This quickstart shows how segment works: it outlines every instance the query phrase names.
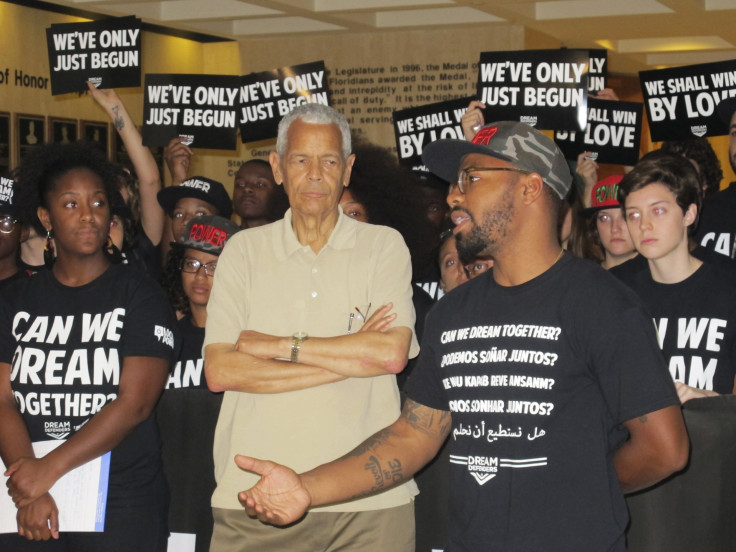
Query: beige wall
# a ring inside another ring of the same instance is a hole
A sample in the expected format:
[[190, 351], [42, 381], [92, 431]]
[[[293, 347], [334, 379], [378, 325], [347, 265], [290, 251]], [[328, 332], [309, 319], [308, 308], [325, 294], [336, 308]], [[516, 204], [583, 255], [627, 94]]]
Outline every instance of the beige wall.
[[[391, 111], [434, 102], [475, 95], [478, 55], [483, 51], [524, 49], [524, 29], [518, 25], [470, 26], [461, 33], [438, 28], [432, 31], [399, 31], [342, 35], [329, 35], [283, 39], [245, 39], [240, 41], [242, 72], [262, 71], [278, 67], [323, 60], [329, 73], [328, 77], [334, 105], [351, 121], [351, 126], [376, 143], [396, 149], [391, 117]], [[393, 77], [413, 78], [414, 82], [380, 82], [381, 78]], [[350, 93], [357, 88], [371, 88], [378, 89], [371, 95]], [[373, 79], [373, 83], [350, 82], [356, 78]], [[372, 71], [366, 74], [347, 74], [356, 69]]]
[[[0, 111], [104, 122], [107, 116], [87, 95], [67, 94], [51, 97], [45, 29], [52, 24], [82, 21], [82, 19], [0, 2], [0, 73], [3, 81], [0, 85]], [[240, 64], [238, 47], [235, 42], [201, 44], [197, 42], [144, 31], [142, 35], [142, 73], [195, 73], [238, 74]], [[207, 174], [228, 184], [226, 171], [220, 172], [223, 157], [233, 154], [210, 150], [197, 150], [191, 171], [195, 174]], [[143, 87], [121, 89], [119, 93], [134, 121], [142, 122]], [[40, 77], [43, 88], [21, 86], [15, 77], [16, 73]], [[13, 148], [11, 159], [16, 154]], [[6, 70], [9, 78], [5, 79]]]
[[[334, 103], [368, 139], [387, 147], [396, 148], [390, 114], [394, 110], [448, 99], [475, 95], [478, 56], [481, 51], [555, 48], [561, 45], [550, 37], [517, 25], [479, 25], [465, 28], [461, 33], [439, 29], [429, 31], [398, 31], [344, 35], [325, 34], [283, 39], [244, 39], [239, 41], [207, 44], [145, 32], [142, 43], [143, 73], [193, 73], [240, 74], [324, 59]], [[15, 72], [48, 79], [48, 63], [45, 29], [53, 23], [73, 22], [79, 19], [7, 3], [0, 3], [0, 111], [87, 120], [104, 121], [104, 114], [88, 97], [71, 94], [52, 97], [49, 88], [34, 88], [15, 85]], [[237, 152], [196, 150], [191, 173], [205, 174], [230, 186], [238, 164], [252, 157], [265, 157], [273, 142], [239, 144]], [[142, 88], [120, 90], [121, 95], [134, 120], [142, 120]], [[736, 179], [727, 160], [728, 137], [710, 139], [724, 167], [725, 183]], [[638, 100], [636, 76], [614, 80], [625, 88], [622, 99]], [[379, 83], [379, 77], [413, 77], [414, 82]], [[350, 84], [350, 78], [374, 79], [372, 84]], [[355, 88], [374, 88], [374, 93], [355, 92]], [[347, 75], [357, 69], [373, 73]], [[646, 150], [654, 146], [644, 139]]]

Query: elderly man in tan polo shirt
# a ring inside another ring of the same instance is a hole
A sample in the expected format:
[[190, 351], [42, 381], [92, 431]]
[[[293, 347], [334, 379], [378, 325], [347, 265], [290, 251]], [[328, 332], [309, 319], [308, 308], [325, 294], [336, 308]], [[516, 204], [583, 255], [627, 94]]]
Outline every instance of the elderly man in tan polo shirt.
[[[401, 411], [395, 376], [419, 350], [414, 333], [410, 257], [402, 238], [393, 229], [358, 222], [344, 215], [338, 205], [343, 188], [348, 186], [353, 162], [348, 125], [344, 117], [328, 106], [309, 104], [298, 107], [280, 122], [276, 151], [270, 158], [276, 182], [284, 186], [291, 206], [282, 220], [237, 234], [228, 243], [219, 260], [209, 305], [204, 352], [208, 387], [225, 393], [215, 437], [214, 456], [217, 487], [212, 500], [215, 524], [211, 550], [219, 552], [242, 550], [308, 552], [342, 549], [414, 552], [413, 496], [418, 492], [411, 480], [392, 490], [331, 506], [311, 509], [299, 522], [287, 528], [277, 528], [246, 516], [236, 493], [257, 483], [258, 476], [238, 469], [232, 458], [243, 451], [306, 470], [351, 450], [365, 438], [396, 419]], [[376, 463], [373, 467], [379, 480], [400, 467]]]

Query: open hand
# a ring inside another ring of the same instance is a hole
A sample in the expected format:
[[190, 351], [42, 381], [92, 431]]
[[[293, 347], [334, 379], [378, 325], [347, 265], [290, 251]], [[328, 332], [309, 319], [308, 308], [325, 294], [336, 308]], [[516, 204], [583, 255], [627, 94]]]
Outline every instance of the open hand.
[[235, 462], [240, 468], [260, 475], [261, 479], [255, 486], [238, 494], [238, 498], [249, 516], [257, 517], [261, 522], [277, 525], [286, 525], [298, 520], [305, 514], [311, 503], [311, 497], [298, 474], [289, 468], [270, 461], [265, 461], [241, 455], [236, 455]]

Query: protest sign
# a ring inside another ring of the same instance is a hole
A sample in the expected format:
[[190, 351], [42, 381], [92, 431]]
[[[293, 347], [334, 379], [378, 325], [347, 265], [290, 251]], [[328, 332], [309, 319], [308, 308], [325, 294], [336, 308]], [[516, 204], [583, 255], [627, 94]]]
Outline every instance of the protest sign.
[[576, 160], [578, 155], [585, 150], [591, 152], [591, 157], [598, 162], [627, 165], [633, 165], [639, 160], [643, 109], [643, 103], [604, 100], [588, 97], [588, 122], [585, 131], [556, 131], [555, 140], [567, 159]]
[[242, 142], [249, 142], [276, 137], [279, 120], [296, 106], [305, 103], [317, 103], [328, 105], [328, 91], [324, 61], [320, 61], [255, 73], [241, 77], [239, 91], [238, 123], [240, 127]]
[[717, 112], [717, 105], [725, 99], [736, 97], [736, 60], [726, 61], [658, 70], [645, 71], [639, 72], [640, 82], [645, 102], [649, 125], [653, 141], [688, 139], [694, 137], [726, 135], [728, 131], [728, 124], [720, 118]]
[[90, 80], [96, 87], [109, 88], [134, 87], [140, 86], [141, 48], [141, 20], [132, 16], [79, 23], [55, 24], [46, 30], [52, 95], [83, 91], [87, 90], [86, 82]]
[[441, 102], [401, 110], [393, 112], [393, 120], [399, 163], [413, 169], [423, 166], [421, 156], [424, 146], [438, 139], [464, 139], [460, 121], [468, 105], [474, 98], [465, 98]]
[[523, 51], [483, 52], [480, 57], [478, 87], [478, 98], [488, 106], [485, 117], [495, 120], [515, 120], [529, 124], [539, 129], [581, 130], [585, 128], [587, 112], [587, 79], [589, 56], [587, 50], [530, 50]]
[[589, 94], [594, 94], [601, 91], [606, 88], [607, 80], [607, 50], [603, 49], [592, 49], [588, 51], [589, 56], [588, 89]]
[[174, 136], [183, 136], [187, 138], [184, 143], [193, 147], [232, 150], [237, 148], [237, 114], [240, 77], [219, 75], [165, 74], [148, 74], [145, 79], [143, 143], [150, 146], [165, 146]]

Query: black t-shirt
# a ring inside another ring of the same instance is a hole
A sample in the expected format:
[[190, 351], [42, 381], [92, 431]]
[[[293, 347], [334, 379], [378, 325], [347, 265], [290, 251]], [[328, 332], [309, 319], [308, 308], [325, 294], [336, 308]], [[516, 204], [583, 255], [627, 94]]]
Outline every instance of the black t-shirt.
[[[638, 255], [621, 264], [611, 268], [609, 272], [621, 280], [625, 282], [636, 276], [639, 272], [649, 272], [649, 266], [647, 258], [642, 255]], [[715, 252], [700, 245], [696, 245], [689, 254], [701, 261], [716, 265], [725, 270], [729, 270], [733, 271], [733, 278], [736, 279], [736, 261]]]
[[679, 402], [656, 341], [651, 320], [633, 293], [598, 266], [566, 255], [545, 273], [524, 284], [511, 287], [497, 286], [490, 271], [450, 292], [428, 315], [419, 363], [406, 387], [410, 399], [429, 407], [453, 412], [450, 438], [450, 551], [488, 550], [625, 551], [624, 530], [629, 519], [613, 464], [614, 436], [623, 422]]
[[132, 266], [146, 273], [155, 280], [159, 280], [161, 273], [161, 252], [160, 245], [154, 245], [148, 237], [143, 228], [139, 223], [136, 228], [136, 239], [133, 247], [122, 252], [123, 256], [123, 262]]
[[19, 269], [15, 274], [7, 278], [0, 280], [0, 290], [4, 289], [9, 285], [18, 280], [26, 278], [31, 275], [27, 271], [23, 269]]
[[623, 279], [640, 297], [652, 315], [658, 334], [659, 341], [673, 379], [696, 388], [711, 390], [721, 394], [729, 394], [733, 392], [736, 369], [736, 282], [733, 271], [704, 262], [699, 269], [684, 281], [672, 284], [664, 284], [653, 281], [649, 270], [642, 271]]
[[168, 381], [157, 408], [157, 415], [162, 441], [162, 455], [164, 470], [170, 489], [169, 530], [178, 533], [196, 533], [196, 552], [208, 552], [213, 523], [210, 501], [215, 488], [213, 457], [213, 439], [223, 394], [208, 391], [205, 377], [201, 351], [204, 338], [204, 329], [193, 325], [190, 317], [185, 317], [178, 322], [183, 342], [181, 354]]
[[[80, 287], [68, 287], [58, 282], [51, 271], [42, 271], [7, 288], [0, 298], [0, 361], [11, 364], [11, 387], [32, 442], [68, 439], [93, 416], [117, 397], [125, 357], [161, 357], [172, 363], [177, 355], [178, 339], [175, 318], [161, 289], [149, 278], [124, 265], [113, 265], [94, 281]], [[108, 498], [138, 494], [160, 474], [160, 445], [155, 419], [152, 415], [141, 423], [111, 452]]]
[[718, 253], [732, 258], [736, 257], [736, 182], [731, 182], [729, 187], [712, 195], [704, 202], [696, 236], [698, 243], [703, 246]]

